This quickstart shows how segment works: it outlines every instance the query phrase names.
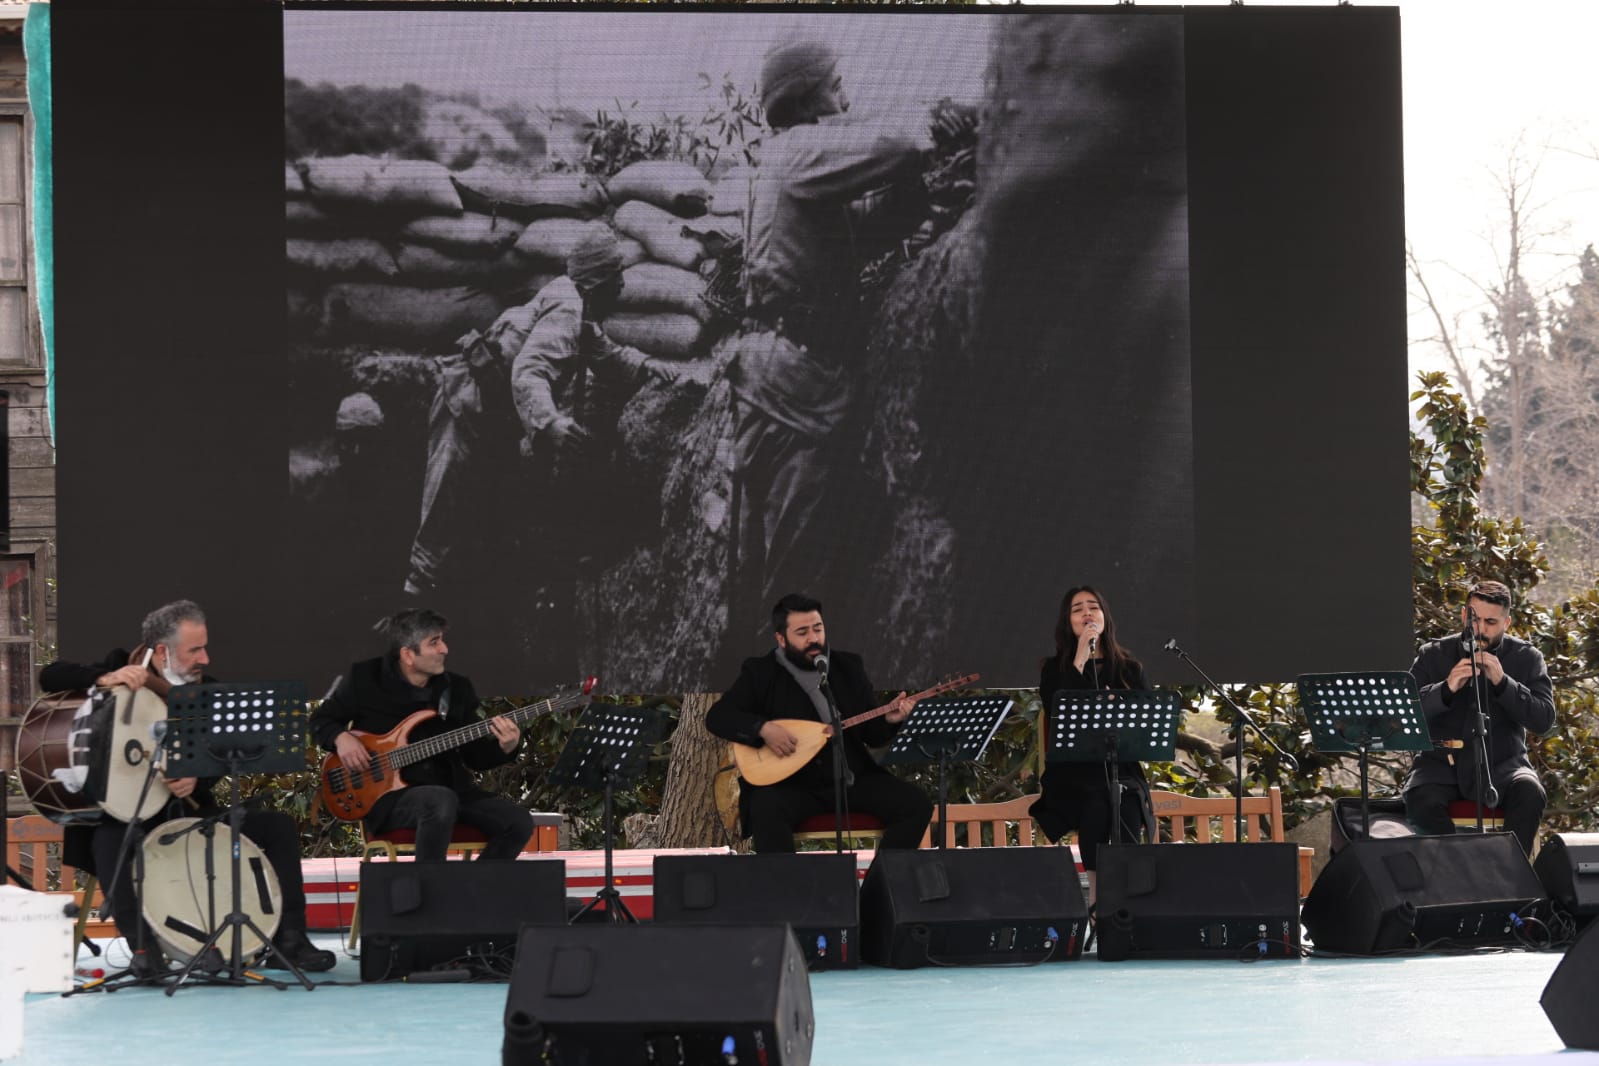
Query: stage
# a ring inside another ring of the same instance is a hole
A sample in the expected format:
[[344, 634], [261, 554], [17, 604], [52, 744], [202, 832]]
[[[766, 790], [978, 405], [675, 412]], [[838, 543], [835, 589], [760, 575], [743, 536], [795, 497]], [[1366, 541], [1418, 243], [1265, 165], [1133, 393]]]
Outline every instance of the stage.
[[[1559, 954], [1506, 953], [1358, 960], [1102, 963], [1095, 958], [1016, 969], [972, 968], [899, 971], [871, 968], [811, 975], [818, 1066], [1059, 1062], [1114, 1062], [1122, 1066], [1171, 1066], [1188, 1063], [1348, 1062], [1550, 1062], [1563, 1046], [1537, 1003]], [[288, 1061], [499, 1062], [506, 985], [359, 985], [358, 965], [333, 934], [318, 934], [320, 945], [339, 949], [340, 961], [312, 993], [299, 988], [183, 988], [170, 998], [147, 987], [72, 996], [29, 996], [25, 1005], [25, 1049], [15, 1066], [114, 1060], [122, 1066], [201, 1059], [214, 1064], [274, 1064]], [[1571, 1052], [1558, 1059], [1561, 1066], [1599, 1066], [1599, 1053]]]

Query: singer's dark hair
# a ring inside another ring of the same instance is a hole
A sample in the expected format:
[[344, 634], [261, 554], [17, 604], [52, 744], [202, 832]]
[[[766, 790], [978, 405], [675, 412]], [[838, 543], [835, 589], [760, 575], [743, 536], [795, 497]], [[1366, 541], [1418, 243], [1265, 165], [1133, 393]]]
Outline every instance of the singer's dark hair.
[[786, 633], [788, 616], [792, 613], [822, 612], [822, 602], [812, 597], [797, 593], [791, 593], [782, 597], [773, 607], [771, 616], [774, 633]]
[[1500, 607], [1508, 611], [1512, 610], [1513, 602], [1512, 593], [1506, 585], [1496, 580], [1482, 580], [1470, 587], [1467, 599], [1475, 598]]
[[1054, 633], [1057, 660], [1062, 669], [1071, 664], [1074, 658], [1078, 639], [1071, 630], [1070, 612], [1073, 598], [1081, 593], [1088, 593], [1098, 601], [1104, 618], [1104, 628], [1099, 637], [1100, 645], [1104, 654], [1105, 666], [1104, 677], [1112, 679], [1126, 678], [1130, 671], [1140, 665], [1139, 661], [1120, 644], [1116, 635], [1116, 622], [1105, 597], [1096, 587], [1084, 584], [1068, 589], [1061, 600]]
[[449, 623], [441, 613], [425, 608], [414, 608], [400, 611], [381, 620], [372, 627], [389, 641], [389, 654], [397, 656], [403, 646], [419, 652], [422, 642], [432, 635], [445, 632]]

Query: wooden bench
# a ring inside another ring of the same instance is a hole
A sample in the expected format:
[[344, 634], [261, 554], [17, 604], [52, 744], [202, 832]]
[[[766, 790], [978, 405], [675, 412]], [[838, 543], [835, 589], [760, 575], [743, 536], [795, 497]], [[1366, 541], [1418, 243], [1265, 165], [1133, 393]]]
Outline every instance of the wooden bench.
[[30, 881], [37, 890], [72, 896], [80, 908], [75, 933], [75, 945], [87, 938], [109, 938], [118, 936], [114, 923], [97, 917], [103, 899], [95, 877], [61, 862], [63, 827], [41, 816], [28, 815], [8, 820], [6, 862]]
[[[1151, 803], [1161, 841], [1197, 843], [1237, 842], [1236, 802], [1233, 796], [1194, 797], [1162, 790], [1151, 790]], [[1280, 789], [1273, 785], [1265, 796], [1245, 795], [1243, 801], [1245, 842], [1286, 842]], [[1308, 895], [1312, 881], [1313, 847], [1299, 846], [1300, 897]]]
[[[1029, 810], [1039, 796], [1030, 795], [1003, 802], [949, 805], [945, 830], [946, 847], [1033, 846], [1041, 840]], [[1151, 799], [1160, 841], [1199, 843], [1238, 841], [1234, 802], [1232, 797], [1192, 797], [1162, 790], [1151, 790]], [[1244, 796], [1245, 841], [1286, 842], [1280, 788], [1272, 787], [1265, 796]], [[1308, 894], [1312, 880], [1313, 848], [1299, 847], [1300, 896]], [[931, 829], [924, 836], [920, 846], [931, 847]]]
[[[1030, 813], [1031, 806], [1040, 797], [1034, 794], [1007, 801], [975, 804], [949, 804], [945, 832], [945, 847], [1014, 846], [1035, 846], [1040, 836]], [[932, 847], [931, 828], [924, 833], [920, 846], [925, 848]], [[965, 827], [964, 840], [957, 841], [957, 828]], [[938, 815], [935, 807], [934, 818]]]

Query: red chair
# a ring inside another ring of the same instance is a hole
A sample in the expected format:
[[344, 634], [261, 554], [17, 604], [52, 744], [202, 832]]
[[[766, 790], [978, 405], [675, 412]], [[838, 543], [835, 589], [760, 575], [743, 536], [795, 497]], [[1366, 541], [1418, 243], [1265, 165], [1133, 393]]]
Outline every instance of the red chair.
[[[861, 842], [875, 848], [884, 833], [884, 823], [876, 816], [851, 812], [845, 820], [844, 835], [847, 840]], [[837, 818], [832, 812], [813, 816], [802, 821], [793, 834], [796, 846], [803, 842], [835, 840]]]
[[[371, 861], [380, 853], [387, 861], [395, 861], [402, 854], [415, 855], [415, 829], [405, 828], [367, 836], [363, 829], [362, 863]], [[453, 828], [446, 856], [455, 855], [465, 859], [473, 852], [481, 851], [487, 843], [487, 837], [479, 828], [458, 822]], [[360, 917], [360, 890], [358, 886], [352, 918], [348, 944], [352, 951], [357, 945]]]
[[[1476, 831], [1476, 802], [1469, 800], [1456, 800], [1449, 803], [1449, 813], [1457, 831]], [[1505, 830], [1503, 810], [1497, 807], [1483, 807], [1483, 831], [1501, 831]]]

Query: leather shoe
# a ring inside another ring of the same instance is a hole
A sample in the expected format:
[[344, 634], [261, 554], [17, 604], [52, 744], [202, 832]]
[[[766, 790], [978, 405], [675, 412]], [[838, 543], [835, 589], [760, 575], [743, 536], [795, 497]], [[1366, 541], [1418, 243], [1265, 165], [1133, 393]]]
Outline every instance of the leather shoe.
[[330, 951], [319, 949], [310, 941], [303, 930], [281, 930], [273, 941], [277, 953], [269, 953], [261, 965], [266, 969], [290, 969], [282, 960], [286, 959], [296, 967], [305, 972], [323, 972], [333, 969], [337, 961], [336, 955]]

